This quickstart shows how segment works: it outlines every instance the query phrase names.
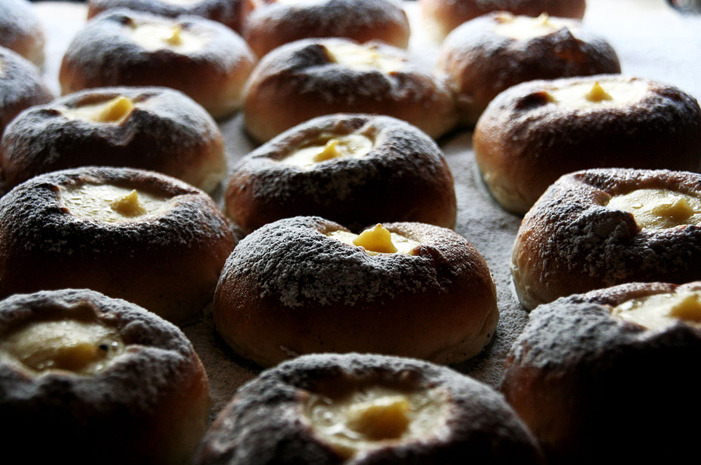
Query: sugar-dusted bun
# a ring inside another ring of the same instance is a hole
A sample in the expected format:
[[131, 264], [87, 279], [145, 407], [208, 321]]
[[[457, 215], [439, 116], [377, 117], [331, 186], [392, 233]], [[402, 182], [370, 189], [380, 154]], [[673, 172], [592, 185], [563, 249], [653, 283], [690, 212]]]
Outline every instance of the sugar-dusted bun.
[[12, 50], [39, 67], [44, 61], [45, 33], [44, 28], [31, 3], [25, 0], [3, 0], [0, 4], [0, 46]]
[[0, 46], [0, 136], [12, 119], [23, 110], [31, 106], [47, 103], [53, 99], [53, 95], [44, 82], [37, 67], [16, 53]]
[[217, 120], [228, 116], [240, 108], [245, 83], [257, 60], [243, 39], [230, 29], [216, 22], [195, 16], [184, 16], [175, 19], [139, 12], [120, 9], [109, 11], [96, 17], [77, 33], [67, 49], [62, 61], [59, 76], [62, 92], [66, 94], [93, 87], [123, 86], [163, 86], [180, 90], [201, 105]]
[[539, 447], [522, 423], [499, 394], [488, 386], [448, 368], [412, 359], [368, 354], [315, 354], [297, 358], [266, 371], [242, 387], [209, 429], [194, 460], [194, 465], [232, 464], [243, 465], [342, 464], [346, 465], [385, 464], [461, 465], [471, 463], [502, 465], [543, 463]]
[[187, 465], [209, 424], [210, 395], [206, 373], [191, 344], [178, 328], [142, 308], [123, 300], [110, 298], [88, 289], [66, 289], [14, 295], [0, 302], [0, 414], [7, 426], [3, 430], [3, 453], [29, 464], [49, 463], [98, 464]]
[[210, 302], [221, 270], [236, 241], [226, 220], [212, 199], [202, 191], [174, 178], [154, 172], [126, 168], [85, 167], [43, 174], [20, 184], [0, 199], [0, 296], [46, 289], [85, 287], [136, 303], [172, 322], [182, 324], [200, 319], [204, 306]]
[[462, 124], [473, 126], [488, 104], [501, 92], [517, 84], [532, 80], [619, 73], [621, 69], [617, 54], [609, 43], [601, 36], [588, 30], [579, 20], [544, 16], [537, 17], [517, 16], [504, 12], [495, 12], [470, 21], [460, 26], [448, 35], [440, 46], [436, 69], [445, 74], [447, 82], [455, 93]]
[[254, 70], [246, 86], [243, 110], [246, 131], [257, 141], [263, 142], [298, 124], [317, 116], [336, 113], [373, 113], [393, 116], [413, 124], [435, 139], [454, 128], [457, 118], [453, 96], [441, 78], [425, 71], [417, 64], [412, 63], [406, 50], [373, 41], [362, 45], [349, 39], [327, 38], [301, 40], [278, 47], [263, 57]]
[[501, 389], [506, 398], [541, 443], [551, 465], [589, 465], [605, 456], [607, 463], [682, 463], [696, 451], [697, 430], [680, 426], [701, 414], [701, 409], [694, 400], [698, 392], [696, 372], [692, 368], [701, 356], [701, 281], [687, 284], [633, 283], [570, 296], [539, 307], [530, 314], [528, 324], [508, 354]]
[[119, 87], [89, 89], [65, 96], [46, 105], [33, 107], [23, 112], [7, 127], [0, 144], [0, 160], [6, 184], [10, 188], [36, 175], [47, 172], [87, 165], [122, 166], [158, 171], [183, 180], [208, 192], [216, 189], [226, 174], [226, 160], [221, 132], [212, 117], [200, 106], [181, 92], [161, 87]]
[[235, 351], [263, 366], [269, 366], [296, 355], [320, 352], [366, 352], [415, 357], [446, 364], [464, 361], [478, 354], [493, 337], [499, 316], [494, 285], [485, 261], [476, 249], [461, 236], [449, 229], [418, 223], [392, 223], [376, 226], [359, 237], [337, 224], [318, 217], [294, 217], [267, 224], [245, 237], [227, 260], [215, 293], [213, 313], [217, 331]]
[[222, 23], [238, 33], [242, 31], [243, 24], [248, 13], [253, 7], [255, 0], [88, 0], [88, 19], [93, 17], [105, 11], [122, 8], [162, 16], [174, 18], [181, 16], [198, 16]]
[[247, 17], [242, 34], [255, 53], [261, 57], [278, 46], [301, 39], [317, 37], [345, 37], [362, 43], [372, 40], [379, 40], [398, 47], [406, 48], [409, 42], [410, 28], [408, 18], [400, 2], [395, 0], [320, 0], [316, 1], [296, 0], [263, 0]]
[[291, 129], [264, 144], [242, 159], [234, 168], [228, 181], [225, 199], [227, 215], [246, 233], [278, 219], [301, 215], [315, 215], [335, 221], [353, 230], [384, 221], [415, 221], [451, 228], [455, 225], [457, 208], [452, 174], [438, 145], [424, 133], [406, 122], [387, 116], [351, 114], [335, 114], [315, 118]]
[[680, 284], [701, 279], [701, 267], [697, 266], [701, 258], [701, 174], [681, 171], [617, 169], [612, 168], [582, 171], [563, 176], [549, 188], [525, 216], [516, 237], [512, 258], [512, 275], [516, 291], [521, 302], [527, 310], [560, 297], [629, 282], [663, 281]]
[[488, 1], [480, 0], [418, 0], [421, 16], [423, 23], [429, 30], [434, 38], [439, 41], [443, 39], [453, 30], [465, 22], [495, 11], [505, 11], [518, 15], [524, 15], [536, 17], [544, 13], [552, 16], [582, 19], [586, 8], [586, 0], [492, 0]]
[[483, 178], [496, 200], [506, 209], [519, 214], [525, 213], [545, 190], [563, 174], [590, 168], [612, 167], [701, 171], [701, 109], [696, 99], [675, 87], [639, 78], [610, 75], [523, 83], [500, 94], [489, 106], [478, 122], [473, 137], [475, 156]]

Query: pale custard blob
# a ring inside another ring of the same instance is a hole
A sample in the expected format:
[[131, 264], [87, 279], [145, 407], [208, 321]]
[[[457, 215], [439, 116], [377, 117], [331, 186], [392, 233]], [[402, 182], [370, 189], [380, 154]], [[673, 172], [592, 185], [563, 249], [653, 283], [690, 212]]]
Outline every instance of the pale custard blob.
[[353, 134], [339, 136], [322, 136], [316, 141], [299, 149], [292, 152], [281, 160], [282, 163], [297, 166], [303, 168], [310, 168], [319, 163], [344, 157], [361, 158], [368, 154], [374, 147], [374, 141], [363, 135]]
[[424, 439], [433, 435], [440, 426], [444, 425], [448, 410], [448, 402], [444, 392], [438, 389], [426, 390], [400, 390], [382, 386], [372, 386], [365, 388], [360, 388], [349, 394], [339, 397], [333, 397], [312, 393], [304, 405], [304, 413], [316, 434], [339, 453], [346, 457], [351, 457], [361, 452], [384, 446], [420, 438]]
[[85, 219], [109, 223], [118, 223], [130, 221], [137, 221], [161, 215], [169, 209], [171, 204], [165, 197], [156, 196], [140, 191], [107, 184], [103, 185], [87, 184], [61, 188], [61, 199], [71, 215]]
[[582, 109], [593, 109], [606, 106], [613, 107], [630, 105], [640, 101], [645, 96], [649, 89], [648, 84], [640, 80], [629, 81], [605, 80], [581, 82], [546, 91], [550, 101], [567, 108]]
[[357, 71], [380, 71], [384, 73], [390, 73], [400, 71], [405, 65], [405, 60], [399, 57], [387, 54], [370, 47], [348, 42], [349, 43], [334, 43], [326, 44], [325, 46], [332, 61]]
[[132, 113], [136, 106], [134, 102], [129, 98], [124, 96], [117, 96], [109, 100], [97, 103], [81, 105], [76, 107], [62, 109], [61, 113], [68, 118], [77, 119], [99, 123], [108, 123], [120, 124], [124, 122]]
[[133, 41], [146, 50], [153, 51], [168, 49], [181, 54], [190, 54], [195, 53], [203, 49], [209, 40], [201, 34], [197, 34], [187, 29], [184, 29], [181, 24], [169, 22], [133, 22], [131, 26], [126, 26], [129, 33]]
[[86, 375], [97, 373], [109, 367], [115, 357], [124, 352], [125, 344], [118, 332], [114, 329], [94, 321], [82, 321], [71, 319], [60, 319], [34, 322], [4, 335], [0, 342], [0, 352], [10, 360], [20, 364], [34, 372], [39, 373], [51, 370], [61, 370]]
[[5, 77], [6, 75], [6, 70], [5, 72], [6, 65], [5, 61], [0, 56], [0, 79]]
[[607, 205], [610, 208], [625, 211], [632, 214], [638, 226], [642, 229], [663, 229], [683, 225], [701, 225], [701, 198], [680, 192], [664, 189], [638, 189], [625, 194], [612, 196]]
[[528, 40], [537, 37], [548, 35], [559, 30], [567, 27], [566, 23], [558, 19], [552, 18], [544, 12], [538, 17], [534, 17], [515, 15], [505, 12], [503, 12], [495, 16], [497, 24], [493, 30], [496, 34], [516, 40]]
[[370, 255], [389, 254], [396, 253], [400, 254], [413, 255], [415, 250], [421, 243], [399, 234], [389, 231], [380, 224], [363, 232], [359, 235], [350, 232], [339, 230], [329, 233], [328, 236], [346, 244], [361, 247]]
[[701, 329], [701, 291], [685, 291], [687, 292], [657, 294], [638, 299], [632, 299], [612, 308], [612, 315], [625, 321], [637, 324], [651, 330], [663, 329], [680, 321]]

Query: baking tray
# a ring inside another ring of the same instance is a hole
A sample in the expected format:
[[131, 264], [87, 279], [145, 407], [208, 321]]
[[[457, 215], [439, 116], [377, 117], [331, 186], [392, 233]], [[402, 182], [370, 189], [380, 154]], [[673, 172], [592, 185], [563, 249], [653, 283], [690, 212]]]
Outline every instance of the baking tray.
[[[471, 146], [471, 132], [466, 130], [453, 133], [439, 141], [454, 176], [458, 207], [458, 216], [455, 230], [474, 244], [486, 260], [497, 288], [498, 304], [501, 316], [494, 340], [479, 356], [454, 368], [494, 387], [498, 386], [507, 352], [529, 317], [519, 304], [512, 287], [509, 268], [512, 244], [522, 218], [503, 211], [489, 195], [480, 178]], [[701, 17], [683, 15], [671, 9], [664, 0], [589, 0], [584, 20], [587, 27], [607, 38], [618, 53], [624, 74], [649, 78], [676, 85], [697, 98], [701, 99]], [[210, 381], [212, 400], [212, 417], [229, 401], [239, 385], [259, 374], [260, 368], [237, 355], [226, 346], [216, 333], [208, 309], [204, 309], [205, 316], [201, 322], [183, 328], [204, 363]], [[86, 5], [81, 3], [55, 2], [39, 2], [34, 4], [47, 32], [46, 60], [43, 70], [47, 85], [59, 95], [58, 71], [63, 53], [75, 34], [86, 22]], [[412, 28], [412, 36], [409, 47], [410, 54], [428, 69], [433, 66], [438, 46], [425, 35], [416, 2], [405, 2]], [[242, 130], [242, 117], [238, 114], [220, 123], [231, 167], [255, 147]]]

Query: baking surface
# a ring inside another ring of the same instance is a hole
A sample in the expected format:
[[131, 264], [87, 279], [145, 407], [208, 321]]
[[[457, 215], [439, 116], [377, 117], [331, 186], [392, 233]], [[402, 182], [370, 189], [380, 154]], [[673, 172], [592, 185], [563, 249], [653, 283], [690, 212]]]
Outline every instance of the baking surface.
[[[503, 211], [490, 197], [480, 178], [471, 148], [471, 133], [467, 130], [450, 135], [439, 141], [453, 173], [458, 203], [458, 218], [456, 230], [474, 244], [487, 261], [497, 288], [501, 317], [495, 339], [480, 356], [455, 368], [496, 388], [500, 380], [502, 365], [509, 347], [527, 320], [527, 314], [520, 306], [511, 287], [509, 270], [511, 249], [521, 218]], [[664, 0], [589, 0], [583, 22], [591, 29], [607, 38], [619, 55], [623, 74], [651, 78], [678, 86], [695, 97], [701, 100], [701, 54], [701, 17], [683, 16], [670, 9]], [[261, 371], [255, 365], [242, 359], [228, 349], [215, 332], [212, 322], [207, 314], [201, 323], [183, 328], [198, 352], [208, 372], [213, 402], [212, 415], [216, 414], [231, 398], [237, 387]], [[83, 3], [39, 2], [35, 7], [47, 30], [46, 60], [44, 74], [48, 85], [58, 95], [59, 89], [57, 75], [63, 53], [75, 33], [85, 24], [86, 8]], [[416, 3], [406, 3], [412, 26], [410, 53], [427, 67], [431, 67], [436, 54], [437, 44], [431, 43], [423, 33]], [[237, 160], [255, 147], [242, 131], [241, 115], [237, 115], [221, 123], [231, 167]]]

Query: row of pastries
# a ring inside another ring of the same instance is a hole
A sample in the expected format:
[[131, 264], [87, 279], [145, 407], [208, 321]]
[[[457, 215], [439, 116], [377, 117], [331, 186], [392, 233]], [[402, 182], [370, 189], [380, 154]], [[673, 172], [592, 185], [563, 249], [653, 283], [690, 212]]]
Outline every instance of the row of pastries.
[[[693, 444], [693, 431], [661, 428], [694, 414], [691, 369], [700, 347], [701, 288], [701, 110], [696, 99], [677, 87], [623, 73], [614, 48], [583, 23], [585, 1], [527, 1], [499, 2], [418, 0], [423, 24], [436, 42], [436, 69], [427, 70], [406, 50], [412, 33], [402, 4], [389, 0], [200, 0], [89, 0], [88, 22], [68, 46], [58, 74], [63, 96], [52, 96], [41, 79], [43, 33], [35, 29], [33, 50], [3, 42], [0, 51], [0, 175], [0, 416], [15, 425], [5, 438], [33, 464], [69, 455], [76, 463], [197, 464], [512, 464], [565, 464], [684, 456]], [[440, 144], [457, 132], [469, 132], [479, 174], [496, 208], [523, 219], [513, 244], [512, 285], [529, 322], [508, 353], [500, 385], [492, 388], [450, 368], [479, 356], [499, 334], [497, 287], [484, 257], [458, 230], [457, 182]], [[220, 342], [258, 368], [257, 372], [213, 418], [208, 373], [182, 329], [209, 318]], [[241, 128], [256, 148], [248, 154], [231, 154], [220, 125], [241, 114]], [[13, 22], [28, 30], [33, 11], [21, 0], [1, 0], [0, 31], [6, 29], [3, 10], [30, 18]]]

